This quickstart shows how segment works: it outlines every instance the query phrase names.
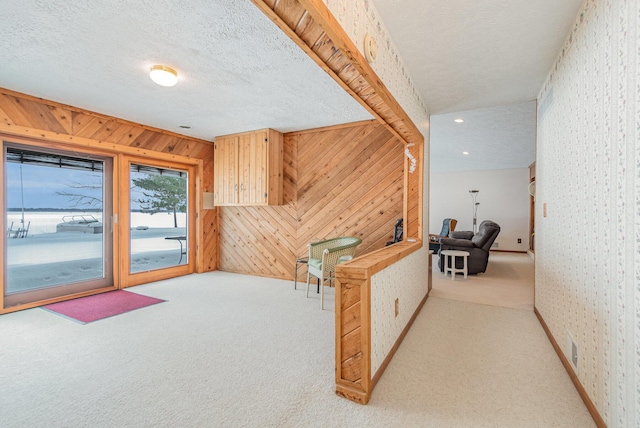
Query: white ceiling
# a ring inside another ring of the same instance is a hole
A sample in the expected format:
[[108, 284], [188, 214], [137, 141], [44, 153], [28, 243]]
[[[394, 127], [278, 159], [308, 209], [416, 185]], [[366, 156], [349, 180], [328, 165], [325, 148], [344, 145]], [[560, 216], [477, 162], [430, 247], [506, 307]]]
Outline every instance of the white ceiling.
[[[401, 55], [413, 81], [428, 107], [431, 115], [431, 172], [527, 167], [535, 160], [536, 114], [535, 100], [567, 36], [584, 0], [445, 0], [372, 0]], [[452, 121], [459, 116], [466, 121], [462, 126]], [[462, 154], [463, 149], [471, 153], [466, 156]]]
[[416, 86], [432, 114], [456, 112], [533, 100], [540, 90], [584, 0], [383, 0], [372, 0], [393, 39]]
[[[85, 0], [74, 2], [55, 0], [1, 0], [0, 5], [0, 86], [21, 92], [196, 137], [212, 140], [214, 136], [269, 127], [285, 132], [368, 119], [373, 117], [341, 88], [257, 8], [249, 0], [162, 0]], [[172, 88], [159, 87], [148, 78], [149, 67], [155, 64], [167, 65], [179, 71], [179, 84]], [[190, 130], [180, 129], [180, 125], [192, 126]]]
[[[269, 127], [285, 132], [368, 119], [372, 116], [345, 92], [248, 0], [123, 0], [70, 2], [57, 0], [1, 0], [0, 53], [0, 86], [21, 92], [211, 141], [217, 135]], [[431, 154], [434, 168], [465, 165], [490, 169], [522, 166], [524, 152], [532, 159], [530, 123], [536, 108], [522, 102], [534, 100], [584, 0], [373, 0], [432, 116]], [[172, 88], [159, 87], [148, 79], [148, 68], [154, 64], [165, 64], [179, 71], [179, 84]], [[466, 127], [456, 127], [446, 114], [465, 111]], [[456, 154], [465, 143], [473, 146], [467, 159]], [[192, 126], [190, 130], [180, 129], [180, 125]]]
[[[535, 158], [536, 130], [536, 100], [519, 103], [460, 112], [431, 116], [431, 172], [445, 172], [528, 167]], [[463, 119], [464, 123], [456, 123], [453, 119]], [[470, 154], [464, 156], [465, 151]]]

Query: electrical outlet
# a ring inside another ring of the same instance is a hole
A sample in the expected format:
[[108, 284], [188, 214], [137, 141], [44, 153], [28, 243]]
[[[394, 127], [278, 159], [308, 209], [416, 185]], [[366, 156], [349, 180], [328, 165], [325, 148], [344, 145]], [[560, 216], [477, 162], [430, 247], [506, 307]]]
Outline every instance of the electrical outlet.
[[520, 238], [518, 238], [517, 241], [518, 244], [522, 243], [522, 239]]
[[399, 300], [397, 297], [395, 300], [395, 317], [397, 317], [399, 313]]

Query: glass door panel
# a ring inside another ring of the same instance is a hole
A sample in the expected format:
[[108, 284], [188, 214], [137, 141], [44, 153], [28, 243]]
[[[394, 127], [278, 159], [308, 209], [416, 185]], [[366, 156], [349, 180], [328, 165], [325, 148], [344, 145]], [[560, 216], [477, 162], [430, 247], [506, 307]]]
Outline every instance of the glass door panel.
[[4, 144], [4, 224], [6, 232], [4, 266], [4, 299], [6, 307], [107, 287], [113, 286], [111, 223], [111, 189], [112, 159], [59, 151], [44, 151], [37, 147]]
[[142, 164], [130, 163], [130, 274], [172, 267], [188, 264], [188, 185], [188, 171], [182, 170], [161, 168]]

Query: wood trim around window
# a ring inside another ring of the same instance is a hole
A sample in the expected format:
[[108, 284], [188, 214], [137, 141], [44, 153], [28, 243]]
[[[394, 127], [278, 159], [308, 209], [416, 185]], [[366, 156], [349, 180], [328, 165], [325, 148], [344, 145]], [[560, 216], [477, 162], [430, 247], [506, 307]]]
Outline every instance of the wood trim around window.
[[[0, 314], [31, 308], [74, 298], [81, 297], [163, 279], [189, 274], [202, 270], [203, 257], [197, 239], [202, 237], [203, 229], [201, 222], [203, 165], [203, 160], [98, 141], [86, 138], [64, 135], [52, 132], [12, 126], [9, 133], [3, 125], [0, 130], [0, 140], [31, 147], [35, 150], [50, 150], [67, 152], [76, 152], [83, 155], [96, 155], [113, 159], [113, 216], [122, 220], [122, 212], [127, 217], [128, 211], [123, 211], [123, 200], [128, 204], [128, 186], [123, 190], [123, 178], [128, 184], [128, 169], [122, 169], [123, 162], [127, 163], [131, 160], [164, 167], [187, 170], [190, 176], [189, 189], [191, 198], [189, 210], [190, 216], [189, 238], [191, 243], [189, 250], [189, 263], [181, 266], [124, 276], [122, 265], [118, 260], [128, 254], [127, 242], [123, 240], [123, 235], [130, 236], [122, 231], [123, 222], [113, 223], [113, 255], [114, 259], [113, 278], [113, 286], [4, 308], [4, 289], [0, 296]], [[3, 214], [3, 218], [0, 223], [6, 229], [4, 189], [3, 184], [0, 188], [0, 204]], [[4, 240], [0, 248], [0, 259], [4, 260]], [[0, 278], [4, 278], [4, 261], [0, 265]], [[4, 158], [0, 169], [4, 175]], [[4, 232], [1, 239], [7, 240]]]

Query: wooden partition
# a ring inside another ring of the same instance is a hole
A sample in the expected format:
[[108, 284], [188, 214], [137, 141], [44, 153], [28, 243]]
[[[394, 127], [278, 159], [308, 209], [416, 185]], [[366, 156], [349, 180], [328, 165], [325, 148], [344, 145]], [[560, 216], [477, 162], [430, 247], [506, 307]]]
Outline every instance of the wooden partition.
[[371, 311], [370, 300], [372, 276], [422, 247], [421, 243], [411, 243], [406, 241], [380, 250], [336, 267], [336, 277], [338, 284], [336, 288], [336, 390], [337, 394], [361, 404], [367, 404], [373, 389], [385, 366], [377, 373], [371, 373]]
[[404, 158], [402, 145], [394, 135], [376, 121], [367, 121], [358, 123], [284, 134], [284, 205], [263, 207], [220, 207], [220, 270], [287, 279], [293, 279], [295, 260], [307, 253], [307, 245], [311, 240], [342, 236], [355, 236], [363, 239], [356, 255], [365, 254], [381, 247], [391, 240], [396, 219], [403, 217]]
[[[213, 178], [213, 143], [158, 129], [116, 118], [0, 88], [0, 132], [9, 135], [55, 141], [63, 144], [68, 143], [70, 148], [75, 144], [90, 144], [105, 150], [141, 156], [152, 156], [169, 161], [178, 157], [203, 160], [203, 174], [200, 192], [212, 192]], [[197, 213], [199, 235], [196, 240], [197, 250], [196, 272], [212, 271], [216, 269], [218, 239], [217, 234], [217, 210], [205, 210], [200, 207]]]
[[[371, 309], [368, 305], [371, 275], [392, 265], [422, 248], [423, 218], [424, 138], [418, 129], [365, 59], [358, 48], [341, 27], [331, 13], [323, 0], [251, 0], [346, 91], [350, 94], [403, 144], [403, 149], [408, 149], [417, 160], [416, 171], [412, 174], [405, 173], [403, 184], [403, 215], [405, 219], [405, 239], [410, 237], [416, 242], [408, 242], [371, 252], [349, 263], [339, 266], [337, 270], [336, 303], [336, 389], [338, 394], [365, 405], [376, 382], [371, 377], [369, 362], [371, 349], [367, 333], [371, 320]], [[408, 329], [423, 304], [423, 299], [405, 328]], [[425, 274], [425, 300], [427, 294], [429, 270]], [[398, 339], [394, 348], [402, 341], [405, 329]], [[383, 368], [376, 376], [382, 375]], [[424, 259], [424, 267], [429, 264]], [[393, 350], [387, 358], [392, 358]]]

